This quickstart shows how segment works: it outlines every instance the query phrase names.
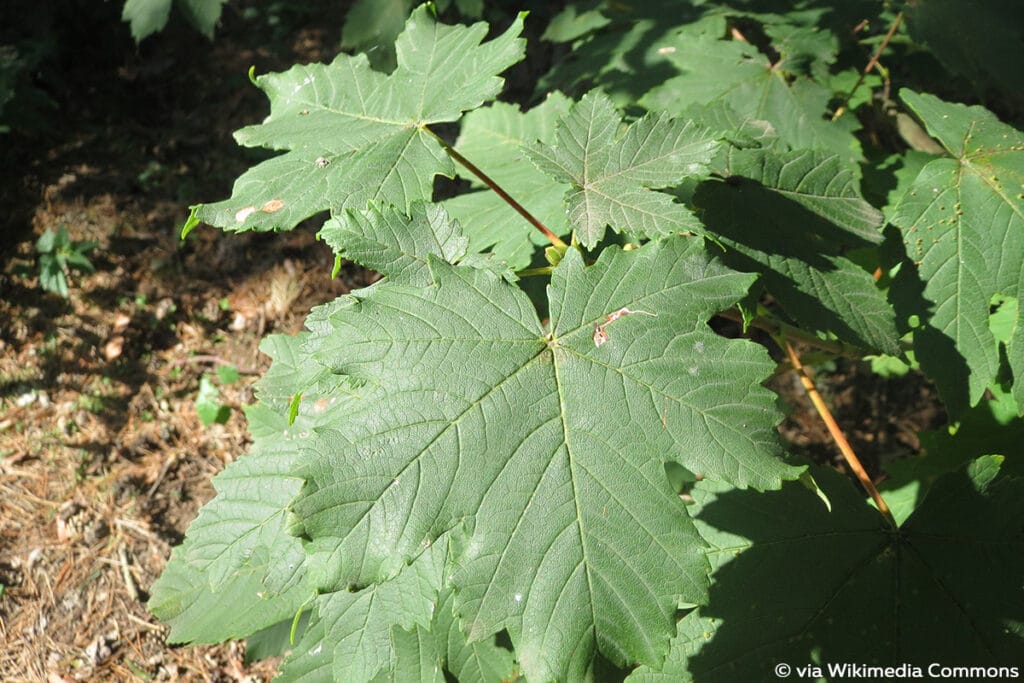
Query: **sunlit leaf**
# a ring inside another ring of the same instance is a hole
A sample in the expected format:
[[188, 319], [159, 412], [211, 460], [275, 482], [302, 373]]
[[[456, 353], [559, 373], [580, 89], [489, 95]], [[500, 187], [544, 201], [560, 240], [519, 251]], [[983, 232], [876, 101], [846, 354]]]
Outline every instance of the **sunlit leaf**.
[[237, 180], [230, 200], [194, 207], [193, 214], [199, 220], [231, 231], [290, 229], [300, 221], [324, 210], [363, 209], [368, 201], [377, 200], [407, 208], [415, 200], [430, 199], [435, 174], [452, 176], [455, 168], [436, 138], [424, 128], [427, 124], [457, 120], [465, 110], [472, 109], [497, 95], [503, 82], [497, 75], [522, 58], [521, 17], [506, 32], [484, 43], [487, 25], [451, 26], [436, 23], [425, 5], [413, 12], [396, 44], [398, 67], [389, 75], [372, 69], [365, 56], [340, 55], [330, 64], [298, 65], [284, 72], [261, 75], [255, 80], [271, 102], [271, 113], [263, 123], [238, 130], [236, 138], [240, 144], [287, 151], [251, 168]]
[[[770, 395], [757, 384], [771, 366], [750, 344], [719, 338], [705, 326], [707, 317], [741, 297], [752, 279], [707, 261], [698, 241], [679, 238], [629, 252], [609, 250], [589, 268], [572, 249], [557, 270], [550, 291], [551, 329], [544, 330], [524, 293], [485, 270], [451, 267], [431, 257], [432, 284], [426, 288], [384, 283], [313, 313], [307, 352], [321, 364], [365, 382], [360, 400], [341, 421], [306, 441], [301, 472], [308, 485], [293, 506], [313, 547], [323, 549], [321, 590], [366, 585], [391, 578], [433, 538], [469, 516], [476, 522], [453, 576], [457, 605], [472, 641], [507, 628], [525, 672], [538, 679], [574, 677], [585, 669], [595, 648], [616, 661], [658, 661], [667, 641], [677, 598], [700, 601], [704, 574], [699, 547], [681, 503], [668, 486], [663, 463], [672, 458], [704, 476], [769, 489], [800, 472], [779, 460], [773, 424], [778, 420]], [[606, 330], [607, 340], [595, 344], [597, 326]], [[588, 605], [587, 609], [562, 610], [561, 604]]]
[[591, 248], [601, 240], [608, 226], [615, 231], [650, 237], [701, 230], [701, 224], [690, 211], [667, 194], [651, 190], [676, 185], [684, 178], [704, 175], [719, 143], [709, 131], [697, 125], [660, 115], [650, 115], [623, 129], [621, 119], [608, 98], [597, 92], [584, 97], [556, 127], [554, 148], [537, 142], [528, 148], [530, 157], [540, 169], [558, 181], [572, 186], [565, 196], [569, 224], [585, 247]]
[[[989, 324], [990, 308], [994, 295], [1019, 300], [1024, 294], [1024, 194], [1024, 135], [981, 107], [947, 103], [936, 97], [905, 90], [900, 95], [921, 119], [950, 156], [928, 162], [895, 210], [891, 221], [900, 227], [909, 257], [915, 261], [923, 289], [915, 312], [924, 325], [915, 332], [915, 348], [923, 369], [933, 378], [948, 409], [956, 416], [978, 402], [999, 373], [999, 347]], [[1006, 352], [1014, 378], [1024, 378], [1024, 334], [1019, 315], [1023, 309], [1018, 305], [1018, 316]], [[1024, 404], [1024, 382], [1016, 381], [1013, 390], [1019, 406]]]

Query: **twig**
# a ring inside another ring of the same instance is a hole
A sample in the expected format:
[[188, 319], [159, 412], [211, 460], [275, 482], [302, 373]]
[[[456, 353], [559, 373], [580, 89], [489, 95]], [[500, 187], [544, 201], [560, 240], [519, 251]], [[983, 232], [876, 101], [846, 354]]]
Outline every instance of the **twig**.
[[894, 35], [903, 18], [903, 12], [899, 11], [896, 15], [885, 37], [863, 70], [852, 88], [834, 114], [832, 118], [833, 121], [837, 120], [844, 112], [850, 100], [862, 84], [867, 74], [878, 65], [878, 60]]
[[133, 615], [129, 612], [125, 611], [123, 615], [145, 629], [158, 633], [162, 633], [166, 631], [166, 627], [153, 624]]
[[568, 246], [538, 219], [513, 198], [491, 178], [434, 132], [426, 126], [422, 126], [423, 130], [435, 138], [441, 145], [448, 155], [471, 172], [537, 229], [554, 245], [563, 248]]
[[845, 437], [817, 389], [807, 370], [802, 364], [797, 354], [789, 342], [783, 335], [777, 340], [784, 349], [793, 367], [797, 373], [813, 405], [826, 425], [831, 436], [851, 469], [856, 475], [862, 485], [875, 501], [877, 507], [885, 519], [894, 529], [897, 525], [892, 513]]
[[131, 574], [125, 546], [122, 544], [118, 546], [118, 555], [120, 562], [120, 566], [122, 577], [125, 583], [128, 592], [133, 601], [139, 602], [140, 598], [138, 589]]
[[240, 374], [249, 375], [256, 375], [261, 374], [259, 370], [252, 368], [239, 367], [232, 363], [216, 355], [195, 355], [187, 357], [175, 359], [169, 363], [169, 367], [174, 367], [183, 365], [189, 363], [211, 363], [217, 365], [234, 367]]
[[177, 461], [176, 457], [173, 456], [166, 459], [156, 479], [147, 491], [146, 498], [151, 498], [164, 479], [172, 465], [174, 465]]
[[119, 517], [114, 520], [116, 526], [130, 530], [149, 540], [156, 540], [157, 536], [152, 532], [140, 525], [139, 523], [129, 519]]

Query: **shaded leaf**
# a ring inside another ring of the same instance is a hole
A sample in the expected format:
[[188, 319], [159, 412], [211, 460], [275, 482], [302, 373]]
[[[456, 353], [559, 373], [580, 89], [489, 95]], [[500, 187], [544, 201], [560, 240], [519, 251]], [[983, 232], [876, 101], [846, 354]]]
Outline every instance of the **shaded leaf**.
[[411, 10], [416, 4], [415, 0], [357, 0], [348, 11], [342, 31], [341, 47], [345, 49], [364, 52], [375, 68], [384, 71], [392, 71], [396, 65], [395, 40], [403, 29]]
[[591, 2], [571, 4], [563, 8], [547, 25], [541, 39], [561, 43], [574, 40], [603, 27], [607, 25], [612, 21], [601, 12], [602, 1], [592, 0]]
[[222, 14], [223, 6], [228, 0], [177, 0], [178, 6], [187, 20], [208, 39], [212, 39], [214, 35], [214, 30]]
[[931, 0], [924, 2], [910, 4], [905, 11], [909, 33], [914, 40], [925, 44], [949, 71], [963, 77], [983, 94], [986, 88], [997, 87], [1002, 96], [1021, 102], [1024, 89], [1024, 75], [1019, 67], [1020, 56], [1024, 51], [1024, 15], [1021, 4], [1012, 0], [992, 0], [972, 6], [966, 12], [963, 4], [954, 0]]
[[681, 3], [676, 0], [648, 0], [642, 3], [624, 3], [599, 0], [595, 2], [572, 3], [561, 16], [559, 35], [549, 34], [549, 39], [562, 38], [573, 41], [571, 50], [555, 62], [538, 83], [538, 92], [543, 93], [556, 89], [568, 93], [575, 93], [598, 86], [619, 106], [633, 105], [641, 95], [672, 76], [674, 71], [657, 53], [658, 44], [682, 24], [700, 19], [705, 10], [691, 3]]
[[191, 24], [206, 37], [212, 39], [216, 25], [220, 18], [223, 6], [227, 0], [125, 0], [122, 12], [122, 20], [130, 24], [131, 33], [136, 42], [140, 42], [154, 33], [161, 31], [168, 22], [172, 5], [176, 6], [185, 18]]
[[[1024, 435], [1024, 418], [1019, 417], [1016, 403], [1004, 392], [996, 388], [993, 398], [986, 398], [964, 413], [954, 433], [948, 428], [919, 432], [921, 453], [915, 456], [897, 459], [885, 466], [888, 476], [879, 488], [890, 501], [890, 491], [906, 489], [904, 497], [907, 502], [907, 515], [915, 509], [938, 478], [963, 466], [968, 462], [984, 455], [995, 453], [1016, 454]], [[1024, 474], [1024, 463], [1018, 458], [1011, 458], [1002, 466], [1006, 472], [1020, 475]]]
[[670, 64], [680, 73], [648, 92], [639, 102], [648, 109], [680, 114], [693, 105], [707, 106], [721, 100], [745, 118], [767, 121], [773, 126], [780, 139], [792, 149], [815, 149], [828, 151], [839, 156], [845, 166], [860, 159], [860, 146], [852, 133], [858, 126], [854, 117], [847, 116], [831, 122], [825, 117], [832, 92], [803, 74], [808, 71], [820, 70], [826, 51], [819, 37], [806, 44], [802, 39], [809, 35], [806, 28], [775, 25], [772, 30], [778, 40], [802, 40], [788, 47], [774, 42], [773, 47], [781, 51], [789, 48], [791, 57], [775, 64], [749, 43], [738, 40], [723, 40], [724, 31], [714, 30], [715, 23], [707, 22], [682, 30], [674, 37], [664, 40], [658, 50], [661, 59]]
[[729, 178], [727, 182], [708, 182], [700, 186], [694, 197], [709, 232], [726, 247], [725, 260], [734, 267], [762, 273], [762, 283], [789, 315], [808, 328], [836, 334], [840, 339], [866, 349], [893, 354], [899, 353], [895, 314], [871, 275], [843, 254], [851, 247], [872, 247], [881, 241], [882, 215], [860, 197], [857, 180], [834, 154], [812, 151], [777, 152], [754, 150], [729, 150], [722, 173]]
[[163, 29], [169, 18], [172, 0], [125, 0], [122, 13], [122, 20], [130, 24], [132, 37], [138, 42], [150, 35]]
[[737, 681], [766, 680], [780, 661], [796, 667], [821, 662], [822, 679], [844, 678], [826, 666], [854, 662], [861, 665], [893, 666], [904, 663], [924, 667], [938, 660], [944, 665], [1009, 666], [1018, 663], [1024, 636], [1024, 596], [1019, 587], [1024, 547], [1024, 479], [1007, 476], [994, 477], [1001, 459], [992, 455], [940, 480], [919, 510], [897, 531], [890, 530], [844, 478], [830, 469], [815, 470], [815, 477], [833, 503], [829, 513], [812, 492], [796, 484], [758, 496], [700, 482], [695, 491], [697, 524], [712, 547], [709, 556], [715, 569], [709, 607], [696, 610], [682, 619], [668, 659], [660, 672], [641, 666], [628, 681]]

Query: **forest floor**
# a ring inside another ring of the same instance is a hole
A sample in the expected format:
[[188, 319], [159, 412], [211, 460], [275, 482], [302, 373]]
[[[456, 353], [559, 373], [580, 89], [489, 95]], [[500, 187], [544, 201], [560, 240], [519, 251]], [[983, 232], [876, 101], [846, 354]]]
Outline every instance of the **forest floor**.
[[[246, 664], [242, 644], [173, 648], [165, 643], [166, 629], [146, 611], [148, 591], [201, 505], [215, 495], [210, 479], [250, 444], [243, 407], [253, 402], [252, 385], [270, 362], [257, 348], [265, 333], [296, 333], [310, 308], [372, 281], [373, 274], [348, 268], [332, 281], [333, 254], [315, 238], [316, 222], [290, 233], [229, 235], [201, 226], [184, 243], [178, 236], [190, 203], [227, 197], [232, 180], [260, 156], [236, 147], [229, 133], [266, 116], [265, 98], [245, 77], [250, 64], [260, 72], [333, 57], [339, 31], [313, 19], [261, 42], [253, 39], [254, 19], [229, 11], [212, 44], [179, 26], [121, 54], [102, 71], [69, 65], [64, 83], [51, 94], [58, 106], [45, 133], [11, 137], [18, 161], [6, 243], [0, 251], [0, 681], [269, 681], [276, 661]], [[876, 474], [883, 460], [917, 451], [916, 433], [943, 421], [931, 388], [915, 377], [887, 380], [866, 370], [864, 364], [840, 362], [819, 375], [822, 389], [852, 443]], [[36, 239], [46, 230], [66, 226], [73, 239], [99, 243], [89, 255], [96, 272], [71, 274], [68, 299], [42, 290], [37, 277]], [[771, 384], [794, 408], [780, 430], [794, 450], [834, 463], [835, 448], [792, 374], [784, 372]], [[202, 378], [219, 388], [225, 422], [203, 425], [195, 407]]]

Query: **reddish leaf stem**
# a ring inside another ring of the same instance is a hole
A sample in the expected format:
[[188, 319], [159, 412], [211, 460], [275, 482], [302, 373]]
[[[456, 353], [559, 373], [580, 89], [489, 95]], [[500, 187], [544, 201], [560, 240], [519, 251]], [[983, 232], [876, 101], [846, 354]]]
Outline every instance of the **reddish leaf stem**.
[[422, 126], [423, 130], [433, 136], [442, 146], [448, 155], [472, 173], [533, 226], [545, 235], [552, 245], [563, 247], [567, 245], [538, 219], [513, 198], [499, 185], [479, 168], [426, 126]]
[[782, 337], [780, 341], [793, 367], [797, 373], [813, 405], [826, 425], [831, 436], [851, 469], [875, 502], [877, 507], [885, 519], [895, 529], [897, 525], [889, 508], [853, 450], [818, 391], [808, 371], [802, 364], [798, 356], [788, 340]]
[[862, 84], [866, 76], [871, 70], [877, 66], [879, 58], [891, 40], [899, 26], [903, 17], [903, 12], [899, 11], [896, 15], [885, 37], [859, 76], [853, 87], [844, 99], [842, 105], [838, 107], [832, 118], [833, 121], [839, 118], [844, 112], [850, 100]]

